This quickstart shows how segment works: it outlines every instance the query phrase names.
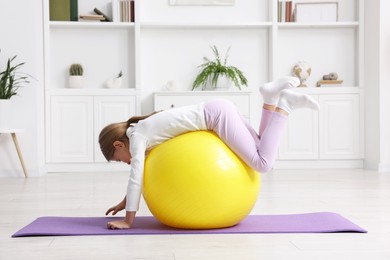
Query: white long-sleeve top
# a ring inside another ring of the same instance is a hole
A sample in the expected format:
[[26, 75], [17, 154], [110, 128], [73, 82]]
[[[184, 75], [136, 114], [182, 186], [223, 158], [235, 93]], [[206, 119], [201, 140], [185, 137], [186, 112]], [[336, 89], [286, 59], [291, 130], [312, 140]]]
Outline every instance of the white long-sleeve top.
[[146, 153], [159, 144], [179, 135], [187, 132], [207, 129], [204, 114], [204, 103], [199, 103], [201, 104], [165, 110], [149, 117], [128, 128], [126, 133], [129, 138], [129, 149], [132, 157], [131, 162], [130, 176], [127, 189], [126, 202], [126, 211], [138, 211], [140, 199], [141, 198], [144, 172], [144, 164]]

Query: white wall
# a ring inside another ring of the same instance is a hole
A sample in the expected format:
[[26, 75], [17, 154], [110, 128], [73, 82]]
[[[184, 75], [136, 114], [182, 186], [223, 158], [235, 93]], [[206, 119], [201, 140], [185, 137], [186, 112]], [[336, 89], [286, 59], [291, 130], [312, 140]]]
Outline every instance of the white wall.
[[370, 28], [370, 30], [365, 30], [365, 85], [365, 161], [365, 168], [377, 169], [379, 162], [379, 126], [379, 105], [378, 101], [379, 95], [379, 77], [380, 73], [379, 68], [379, 28], [380, 21], [379, 10], [379, 1], [375, 0], [365, 4], [365, 28]]
[[366, 131], [365, 142], [365, 168], [373, 169], [384, 172], [390, 170], [390, 122], [389, 118], [390, 108], [390, 72], [390, 18], [386, 10], [390, 7], [390, 1], [386, 0], [373, 0], [365, 2], [365, 66], [365, 127]]
[[390, 1], [386, 0], [381, 0], [380, 7], [380, 46], [379, 50], [380, 56], [380, 87], [379, 91], [380, 115], [380, 150], [379, 171], [390, 171], [390, 101], [389, 103], [390, 95], [390, 17], [388, 11], [390, 7]]
[[[0, 68], [4, 69], [4, 64], [8, 58], [17, 55], [17, 62], [23, 62], [27, 63], [20, 70], [33, 76], [37, 80], [32, 80], [30, 84], [20, 89], [19, 95], [12, 98], [12, 105], [13, 109], [11, 123], [14, 128], [21, 128], [26, 131], [18, 135], [20, 145], [28, 172], [30, 176], [36, 176], [41, 175], [44, 171], [44, 141], [43, 118], [44, 112], [43, 97], [44, 93], [43, 84], [43, 67], [42, 0], [0, 0], [0, 9], [2, 13], [0, 17], [0, 47], [1, 51], [0, 56]], [[9, 135], [0, 135], [0, 177], [24, 177], [21, 167], [16, 151], [11, 138]]]

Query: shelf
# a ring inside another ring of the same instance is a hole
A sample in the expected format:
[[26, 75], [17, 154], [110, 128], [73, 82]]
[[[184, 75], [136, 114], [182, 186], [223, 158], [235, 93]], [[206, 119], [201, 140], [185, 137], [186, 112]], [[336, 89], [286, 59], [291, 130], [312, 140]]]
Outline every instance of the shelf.
[[300, 92], [308, 94], [315, 94], [313, 95], [320, 94], [346, 94], [360, 94], [362, 90], [358, 87], [348, 86], [340, 86], [338, 87], [314, 87], [300, 88], [296, 88], [297, 91]]
[[96, 96], [100, 95], [105, 96], [114, 96], [121, 95], [119, 96], [128, 95], [138, 95], [139, 93], [140, 92], [134, 89], [126, 88], [111, 89], [105, 88], [98, 89], [84, 88], [80, 89], [68, 88], [58, 88], [56, 89], [50, 89], [46, 90], [46, 93], [50, 95], [72, 96]]
[[[141, 29], [261, 29], [268, 28], [272, 27], [273, 23], [271, 22], [245, 23], [225, 23], [221, 24], [215, 23], [170, 23], [148, 22], [141, 22]], [[318, 29], [325, 28], [354, 28], [359, 26], [359, 22], [346, 22], [324, 23], [298, 23], [293, 22], [289, 23], [277, 23], [277, 28], [314, 28]]]
[[232, 91], [209, 91], [196, 90], [192, 91], [158, 91], [154, 92], [154, 94], [170, 96], [172, 95], [179, 96], [183, 95], [185, 96], [193, 94], [202, 96], [203, 95], [217, 95], [215, 96], [222, 95], [247, 95], [253, 93], [250, 91], [236, 91], [238, 90]]
[[134, 27], [134, 23], [121, 22], [71, 22], [63, 21], [65, 22], [57, 21], [51, 21], [49, 24], [51, 29], [55, 28], [59, 28], [84, 29], [91, 29], [95, 28], [100, 29], [102, 28], [107, 29], [114, 29], [118, 28], [119, 29], [128, 28], [132, 28]]
[[272, 26], [271, 22], [248, 23], [232, 23], [228, 24], [224, 23], [223, 24], [213, 23], [170, 23], [148, 22], [144, 22], [140, 24], [142, 29], [259, 29], [268, 28]]
[[276, 25], [280, 28], [314, 28], [318, 29], [325, 28], [354, 28], [359, 26], [359, 23], [357, 22], [345, 22], [325, 23], [300, 23], [293, 22], [289, 23], [279, 23]]
[[[357, 94], [361, 93], [360, 87], [344, 86], [339, 87], [318, 87], [296, 88], [296, 91], [308, 94]], [[158, 91], [153, 93], [155, 94], [169, 96], [173, 95], [177, 96], [198, 95], [196, 96], [209, 95], [247, 95], [253, 93], [250, 91], [209, 91], [196, 90], [192, 91]]]

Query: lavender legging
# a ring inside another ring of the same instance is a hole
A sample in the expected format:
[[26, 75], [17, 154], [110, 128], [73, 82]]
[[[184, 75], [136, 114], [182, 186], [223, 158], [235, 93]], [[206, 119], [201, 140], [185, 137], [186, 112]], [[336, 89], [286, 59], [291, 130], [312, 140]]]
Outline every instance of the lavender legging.
[[238, 112], [236, 107], [229, 101], [220, 99], [205, 103], [205, 117], [207, 129], [215, 132], [221, 139], [226, 144], [245, 162], [251, 167], [260, 172], [268, 172], [273, 166], [284, 127], [287, 121], [287, 116], [271, 111], [263, 109], [261, 121], [259, 130], [259, 134], [246, 122]]

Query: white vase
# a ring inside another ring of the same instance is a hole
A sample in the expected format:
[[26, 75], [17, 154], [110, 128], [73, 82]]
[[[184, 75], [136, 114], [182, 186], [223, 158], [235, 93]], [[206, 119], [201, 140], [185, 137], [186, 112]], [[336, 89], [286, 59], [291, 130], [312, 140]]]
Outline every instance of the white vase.
[[229, 91], [231, 88], [233, 84], [232, 80], [224, 75], [220, 75], [222, 76], [219, 76], [217, 83], [214, 89], [214, 90], [219, 91]]
[[106, 81], [106, 86], [109, 88], [120, 88], [122, 85], [122, 77], [117, 77], [119, 78], [113, 78]]
[[84, 84], [84, 81], [83, 76], [77, 75], [73, 75], [75, 76], [69, 76], [69, 87], [72, 88], [82, 88]]
[[11, 110], [11, 103], [10, 99], [0, 99], [0, 129], [7, 129], [11, 126], [9, 126], [9, 122]]

